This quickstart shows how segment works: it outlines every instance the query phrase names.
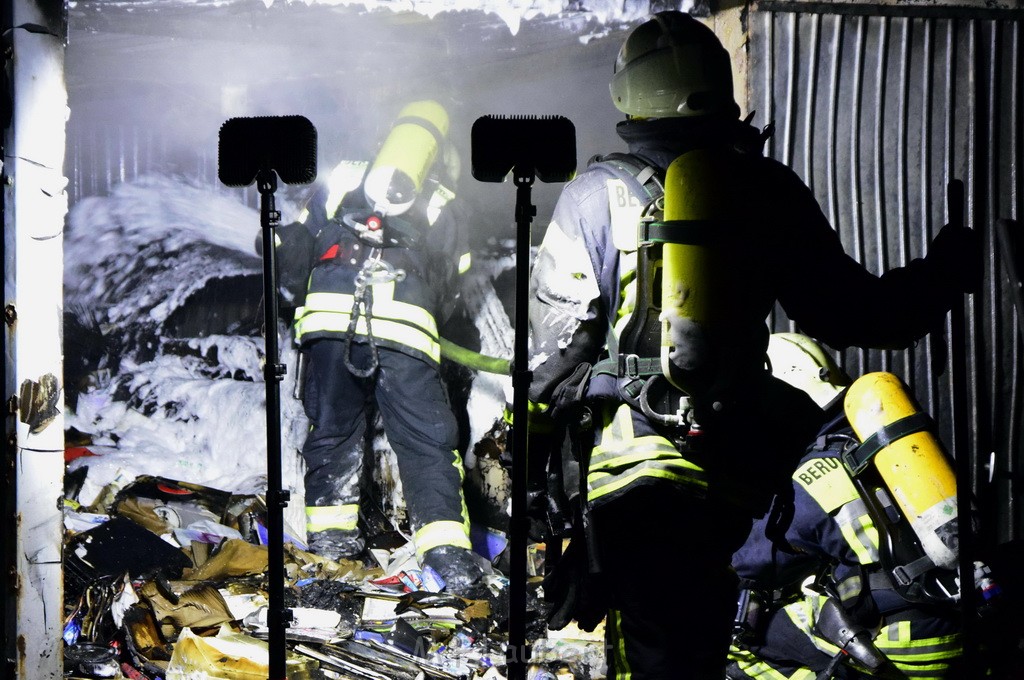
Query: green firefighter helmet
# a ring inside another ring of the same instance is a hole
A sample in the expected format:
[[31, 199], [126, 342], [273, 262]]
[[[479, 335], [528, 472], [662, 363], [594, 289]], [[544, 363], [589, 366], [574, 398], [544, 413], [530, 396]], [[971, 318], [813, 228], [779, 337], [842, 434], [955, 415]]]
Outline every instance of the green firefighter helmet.
[[686, 13], [675, 11], [655, 13], [652, 18], [632, 30], [619, 50], [610, 87], [612, 99], [617, 108], [628, 115], [641, 118], [684, 117], [719, 115], [738, 117], [739, 109], [734, 99], [731, 63], [728, 53], [712, 30]]

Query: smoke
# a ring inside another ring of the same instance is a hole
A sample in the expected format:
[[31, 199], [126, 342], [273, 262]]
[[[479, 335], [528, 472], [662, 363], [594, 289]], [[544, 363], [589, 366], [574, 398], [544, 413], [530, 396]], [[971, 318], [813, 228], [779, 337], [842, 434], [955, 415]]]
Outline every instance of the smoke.
[[[626, 27], [647, 11], [647, 2], [588, 2], [586, 11], [552, 0], [529, 2], [435, 0], [398, 2], [317, 1], [303, 2], [214, 2], [167, 0], [120, 2], [79, 2], [71, 9], [66, 67], [70, 107], [68, 165], [72, 201], [108, 192], [113, 185], [155, 172], [216, 186], [217, 134], [224, 121], [235, 116], [304, 115], [317, 127], [319, 172], [325, 175], [342, 158], [371, 158], [404, 102], [429, 96], [448, 106], [452, 116], [450, 139], [462, 161], [458, 191], [477, 215], [474, 231], [481, 242], [511, 235], [514, 195], [511, 187], [482, 185], [471, 178], [469, 136], [473, 121], [484, 114], [563, 114], [576, 124], [580, 165], [592, 154], [619, 148], [613, 129], [620, 116], [609, 100], [607, 86], [614, 57]], [[538, 226], [550, 212], [559, 187], [537, 186]], [[306, 190], [286, 186], [281, 194], [299, 203]], [[255, 205], [252, 192], [244, 199]]]
[[[66, 238], [66, 299], [69, 310], [88, 310], [80, 325], [93, 353], [83, 353], [75, 393], [82, 392], [67, 424], [93, 436], [94, 447], [109, 447], [89, 477], [101, 484], [122, 470], [164, 475], [214, 485], [258, 487], [265, 427], [261, 422], [260, 262], [251, 248], [258, 231], [255, 190], [226, 189], [217, 180], [217, 136], [223, 121], [237, 116], [304, 115], [317, 127], [319, 174], [326, 175], [340, 159], [371, 159], [402, 105], [416, 99], [437, 98], [452, 114], [450, 137], [463, 166], [456, 190], [467, 209], [476, 267], [507, 255], [514, 233], [514, 187], [476, 182], [471, 175], [469, 138], [473, 121], [485, 114], [559, 114], [575, 122], [580, 166], [591, 155], [621, 147], [612, 130], [619, 117], [607, 94], [611, 66], [627, 25], [647, 12], [647, 2], [588, 1], [588, 10], [552, 0], [516, 0], [371, 2], [255, 0], [80, 0], [70, 6], [66, 72], [70, 110], [67, 165], [71, 209]], [[470, 398], [474, 441], [501, 415], [502, 385], [486, 376]], [[285, 398], [286, 449], [294, 454], [301, 442], [305, 420], [297, 400]], [[285, 223], [293, 219], [310, 188], [281, 185], [276, 198]], [[536, 185], [537, 229], [543, 229], [561, 185]], [[299, 462], [289, 454], [285, 472], [291, 488], [299, 486]], [[501, 306], [485, 277], [480, 283], [494, 311]]]

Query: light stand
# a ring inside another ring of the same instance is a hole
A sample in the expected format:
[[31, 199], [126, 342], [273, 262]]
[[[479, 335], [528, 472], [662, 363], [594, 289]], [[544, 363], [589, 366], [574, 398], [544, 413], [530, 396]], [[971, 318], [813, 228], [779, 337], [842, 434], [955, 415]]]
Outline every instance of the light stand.
[[260, 219], [262, 238], [265, 341], [265, 364], [267, 452], [267, 472], [268, 624], [269, 680], [286, 680], [286, 630], [292, 614], [284, 605], [283, 513], [291, 494], [284, 489], [281, 470], [280, 383], [285, 373], [285, 366], [279, 362], [278, 324], [279, 316], [275, 229], [281, 219], [274, 198], [279, 174], [285, 183], [302, 185], [316, 179], [316, 131], [308, 120], [300, 116], [233, 118], [221, 127], [219, 142], [219, 177], [227, 186], [248, 186], [255, 180], [260, 196]]
[[503, 182], [510, 172], [517, 190], [515, 210], [516, 236], [514, 326], [514, 340], [512, 369], [513, 399], [510, 542], [509, 629], [506, 659], [508, 680], [525, 680], [529, 650], [526, 644], [528, 515], [528, 392], [531, 381], [528, 352], [529, 330], [529, 284], [531, 241], [531, 224], [537, 210], [531, 201], [531, 189], [536, 177], [546, 182], [564, 182], [571, 178], [576, 166], [575, 128], [569, 120], [558, 116], [545, 118], [525, 117], [508, 118], [485, 116], [474, 122], [472, 133], [472, 173], [477, 180], [489, 182]]
[[266, 501], [267, 509], [268, 585], [268, 620], [269, 680], [286, 680], [285, 636], [287, 627], [291, 620], [291, 613], [284, 605], [283, 511], [290, 499], [290, 491], [283, 489], [281, 465], [280, 384], [286, 369], [279, 361], [278, 326], [279, 312], [277, 291], [275, 231], [281, 216], [276, 210], [274, 194], [278, 182], [274, 170], [264, 169], [257, 176], [257, 185], [260, 195], [260, 218], [262, 235], [265, 343], [265, 365], [267, 449], [267, 486]]

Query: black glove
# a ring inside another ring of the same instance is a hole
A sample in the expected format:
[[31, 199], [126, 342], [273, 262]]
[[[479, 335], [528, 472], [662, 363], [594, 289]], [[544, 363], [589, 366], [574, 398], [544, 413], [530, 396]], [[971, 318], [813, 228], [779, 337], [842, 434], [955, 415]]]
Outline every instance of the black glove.
[[936, 274], [939, 279], [951, 282], [959, 291], [973, 294], [981, 291], [984, 270], [981, 239], [976, 230], [947, 223], [939, 232], [931, 242], [926, 259], [934, 265]]
[[589, 572], [585, 539], [578, 533], [569, 543], [564, 553], [544, 578], [544, 589], [545, 599], [551, 606], [548, 615], [549, 629], [560, 630], [574, 619], [581, 630], [592, 632], [607, 614], [610, 603], [608, 595], [609, 589], [599, 576]]

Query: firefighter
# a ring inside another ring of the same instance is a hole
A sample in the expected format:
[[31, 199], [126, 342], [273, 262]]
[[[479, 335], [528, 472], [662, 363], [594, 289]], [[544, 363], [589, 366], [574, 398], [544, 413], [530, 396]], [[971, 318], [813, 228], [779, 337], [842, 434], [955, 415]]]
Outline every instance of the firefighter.
[[373, 161], [341, 161], [309, 200], [297, 223], [278, 229], [282, 286], [291, 286], [295, 301], [295, 337], [304, 358], [304, 406], [311, 425], [303, 447], [307, 530], [310, 551], [334, 559], [360, 555], [366, 544], [359, 526], [360, 484], [368, 423], [373, 423], [372, 403], [378, 409], [387, 439], [395, 453], [420, 565], [429, 565], [446, 580], [449, 591], [461, 593], [477, 585], [485, 567], [470, 550], [469, 522], [462, 489], [464, 469], [457, 447], [458, 427], [440, 371], [439, 328], [452, 313], [458, 293], [458, 276], [469, 265], [461, 221], [455, 213], [447, 138], [449, 119], [446, 110], [433, 100], [412, 101], [402, 109]]
[[531, 432], [568, 423], [580, 472], [573, 539], [548, 581], [555, 627], [572, 618], [592, 628], [605, 613], [610, 678], [720, 678], [723, 674], [735, 604], [735, 580], [729, 561], [778, 487], [786, 483], [804, 449], [821, 425], [822, 411], [806, 394], [769, 375], [763, 365], [769, 334], [765, 321], [777, 301], [803, 330], [833, 346], [904, 347], [939, 325], [947, 311], [979, 277], [980, 250], [970, 231], [946, 226], [933, 242], [926, 257], [876, 277], [847, 255], [808, 188], [786, 167], [760, 154], [765, 137], [738, 116], [728, 54], [711, 30], [683, 12], [659, 12], [630, 32], [616, 58], [610, 89], [614, 105], [627, 116], [616, 128], [630, 152], [597, 159], [562, 189], [531, 273]]
[[[743, 586], [727, 677], [733, 680], [757, 678], [813, 680], [818, 677], [898, 677], [941, 679], [959, 677], [962, 647], [960, 615], [956, 601], [955, 564], [943, 566], [921, 560], [928, 568], [911, 568], [893, 563], [897, 555], [919, 550], [919, 540], [911, 531], [897, 532], [888, 527], [891, 519], [875, 517], [877, 510], [853, 479], [842, 454], [858, 443], [843, 409], [849, 380], [822, 349], [807, 337], [794, 334], [773, 334], [768, 354], [776, 375], [811, 394], [827, 413], [826, 423], [792, 475], [791, 509], [783, 526], [773, 527], [768, 518], [758, 520], [743, 546], [732, 559]], [[838, 614], [849, 633], [838, 633], [822, 623], [822, 612]], [[904, 576], [913, 575], [922, 587], [902, 587], [887, 575], [897, 569]], [[912, 482], [935, 488], [935, 478], [920, 475]], [[882, 548], [902, 539], [912, 542], [896, 551]], [[946, 499], [947, 512], [955, 517], [955, 487], [953, 496]], [[985, 598], [994, 595], [991, 577]], [[858, 636], [853, 645], [847, 643], [852, 632]], [[914, 456], [929, 455], [921, 449]]]

